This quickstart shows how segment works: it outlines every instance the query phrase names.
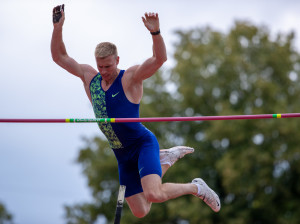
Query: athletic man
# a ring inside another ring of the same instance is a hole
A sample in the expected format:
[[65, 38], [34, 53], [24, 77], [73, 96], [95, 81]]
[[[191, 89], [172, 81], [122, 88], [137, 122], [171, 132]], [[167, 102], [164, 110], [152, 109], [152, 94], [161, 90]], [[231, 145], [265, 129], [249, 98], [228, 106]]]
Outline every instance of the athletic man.
[[[146, 13], [142, 20], [145, 26], [151, 32], [153, 43], [153, 55], [140, 65], [136, 65], [122, 71], [118, 67], [119, 59], [116, 46], [108, 42], [104, 42], [97, 45], [95, 52], [95, 57], [98, 71], [89, 65], [78, 63], [68, 55], [62, 37], [62, 30], [65, 18], [64, 7], [58, 6], [53, 9], [53, 20], [54, 26], [51, 44], [51, 51], [53, 60], [60, 66], [83, 81], [86, 93], [93, 106], [95, 116], [100, 118], [111, 117], [139, 117], [139, 104], [142, 98], [143, 92], [143, 81], [153, 75], [163, 64], [167, 60], [165, 44], [160, 33], [159, 19], [157, 13]], [[208, 187], [202, 179], [196, 178], [190, 183], [185, 184], [163, 183], [161, 179], [170, 166], [185, 155], [194, 151], [194, 149], [183, 146], [179, 146], [164, 150], [159, 150], [159, 145], [154, 135], [140, 123], [99, 123], [99, 127], [106, 137], [118, 161], [120, 185], [126, 185], [125, 198], [133, 214], [139, 218], [143, 217], [150, 211], [151, 203], [154, 202], [158, 203], [187, 194], [192, 194], [200, 198], [216, 212], [220, 211], [220, 200], [216, 193]]]

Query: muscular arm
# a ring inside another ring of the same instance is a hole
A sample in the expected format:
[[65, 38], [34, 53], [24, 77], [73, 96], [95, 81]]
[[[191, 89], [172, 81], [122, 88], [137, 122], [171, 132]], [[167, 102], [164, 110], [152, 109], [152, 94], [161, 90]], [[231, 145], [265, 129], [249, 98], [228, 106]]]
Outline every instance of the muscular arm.
[[[161, 35], [159, 34], [157, 35], [152, 35], [153, 45], [153, 55], [140, 65], [133, 66], [127, 70], [122, 80], [123, 87], [125, 92], [125, 94], [129, 101], [133, 103], [139, 103], [142, 97], [143, 93], [143, 80], [148, 78], [155, 74], [155, 73], [163, 64], [167, 59], [166, 49], [164, 41]], [[145, 26], [151, 32], [155, 32], [159, 31], [159, 23], [158, 14], [148, 13], [142, 18]]]
[[84, 75], [85, 70], [89, 69], [93, 69], [90, 66], [86, 65], [82, 65], [78, 63], [72, 58], [68, 55], [64, 44], [62, 34], [63, 29], [63, 25], [65, 18], [65, 14], [63, 10], [62, 12], [62, 16], [59, 22], [52, 24], [54, 25], [51, 42], [51, 50], [53, 61], [61, 67], [63, 68], [72, 74], [80, 78], [85, 82]]
[[[165, 44], [163, 38], [160, 33], [159, 35], [152, 35], [153, 45], [153, 53], [152, 57], [148, 58], [145, 62], [138, 66], [137, 67], [134, 73], [132, 78], [137, 81], [137, 82], [142, 81], [152, 76], [163, 64], [167, 59], [167, 56]], [[145, 26], [151, 32], [155, 32], [160, 30], [158, 14], [151, 13], [147, 13], [146, 12], [145, 17], [142, 18]]]

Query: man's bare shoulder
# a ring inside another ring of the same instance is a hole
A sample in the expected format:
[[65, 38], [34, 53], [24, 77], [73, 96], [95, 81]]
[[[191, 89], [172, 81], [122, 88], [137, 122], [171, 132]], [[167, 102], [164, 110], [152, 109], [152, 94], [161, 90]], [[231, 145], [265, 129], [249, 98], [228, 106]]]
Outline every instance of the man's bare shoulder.
[[127, 78], [132, 78], [139, 66], [140, 65], [136, 65], [132, 66], [125, 70], [124, 76]]
[[130, 67], [125, 71], [131, 72], [135, 72], [140, 65], [135, 65]]
[[142, 81], [135, 79], [135, 74], [138, 69], [140, 65], [136, 65], [127, 69], [124, 74], [122, 81], [123, 88], [126, 96], [129, 101], [136, 104], [140, 102], [142, 95], [143, 91], [142, 90]]
[[98, 73], [97, 70], [90, 65], [86, 64], [81, 64], [81, 66], [84, 72], [85, 72], [92, 73], [90, 72], [94, 73]]
[[83, 71], [84, 77], [82, 78], [84, 78], [83, 82], [86, 84], [89, 84], [90, 82], [93, 78], [93, 77], [97, 75], [98, 71], [91, 66], [87, 64], [81, 64], [81, 66]]

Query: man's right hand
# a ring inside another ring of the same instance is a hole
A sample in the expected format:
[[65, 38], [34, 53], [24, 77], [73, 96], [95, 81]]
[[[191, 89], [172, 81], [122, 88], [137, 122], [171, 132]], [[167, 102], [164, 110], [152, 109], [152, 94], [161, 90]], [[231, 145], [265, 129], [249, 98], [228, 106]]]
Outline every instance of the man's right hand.
[[57, 24], [61, 26], [63, 25], [65, 17], [64, 12], [64, 3], [63, 5], [59, 5], [53, 8], [53, 14], [52, 19], [53, 17], [53, 24]]

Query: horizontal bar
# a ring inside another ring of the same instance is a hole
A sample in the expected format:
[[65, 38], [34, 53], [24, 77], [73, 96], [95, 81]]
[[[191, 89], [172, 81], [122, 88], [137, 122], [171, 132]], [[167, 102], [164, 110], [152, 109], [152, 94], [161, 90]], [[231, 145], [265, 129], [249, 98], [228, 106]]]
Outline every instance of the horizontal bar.
[[66, 120], [68, 119], [0, 119], [0, 123], [66, 123]]
[[247, 115], [237, 115], [215, 116], [205, 116], [183, 117], [160, 117], [138, 118], [108, 118], [76, 119], [72, 118], [66, 119], [0, 119], [0, 123], [115, 123], [138, 122], [160, 122], [183, 121], [198, 121], [221, 120], [231, 120], [254, 119], [259, 119], [282, 118], [291, 118], [300, 117], [300, 113], [288, 113], [284, 114], [269, 114]]

